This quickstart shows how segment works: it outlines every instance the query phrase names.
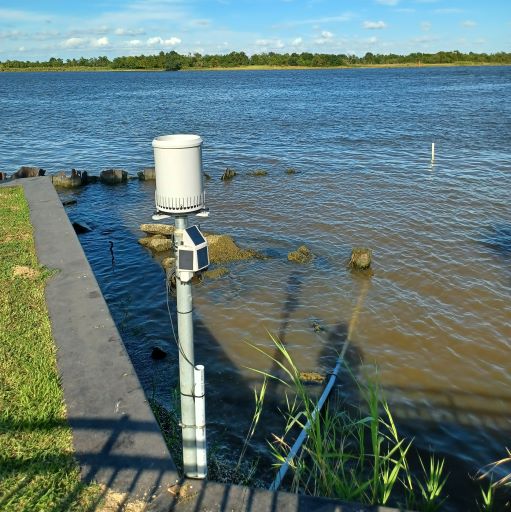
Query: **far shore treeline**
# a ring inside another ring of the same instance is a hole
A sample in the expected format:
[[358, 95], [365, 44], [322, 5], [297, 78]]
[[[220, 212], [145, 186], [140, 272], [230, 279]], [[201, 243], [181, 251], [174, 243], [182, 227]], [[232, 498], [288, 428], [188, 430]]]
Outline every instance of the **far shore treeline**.
[[182, 55], [174, 51], [164, 52], [154, 55], [124, 56], [110, 59], [106, 56], [83, 58], [64, 59], [53, 57], [46, 61], [30, 61], [8, 60], [0, 63], [0, 70], [27, 70], [31, 69], [56, 70], [104, 69], [119, 70], [164, 70], [173, 71], [191, 69], [202, 69], [256, 67], [311, 67], [315, 68], [330, 67], [387, 66], [453, 65], [511, 64], [511, 53], [501, 52], [491, 54], [453, 51], [442, 51], [435, 53], [411, 53], [407, 55], [367, 53], [363, 56], [340, 54], [286, 53], [282, 54], [271, 52], [248, 56], [243, 52], [233, 52], [223, 55], [202, 55], [198, 53]]

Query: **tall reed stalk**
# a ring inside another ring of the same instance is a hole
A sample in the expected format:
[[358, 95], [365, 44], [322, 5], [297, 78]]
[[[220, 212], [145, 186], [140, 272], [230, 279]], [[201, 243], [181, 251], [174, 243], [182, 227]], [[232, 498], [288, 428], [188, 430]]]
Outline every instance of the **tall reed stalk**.
[[[347, 406], [339, 401], [329, 401], [319, 415], [315, 410], [315, 402], [300, 379], [300, 372], [280, 340], [270, 334], [272, 341], [280, 353], [280, 358], [274, 357], [255, 345], [254, 349], [266, 355], [282, 373], [283, 378], [258, 370], [254, 370], [285, 385], [289, 392], [286, 396], [287, 409], [285, 413], [286, 425], [282, 436], [275, 435], [270, 445], [276, 469], [285, 463], [298, 429], [308, 428], [308, 436], [299, 453], [288, 462], [292, 473], [288, 484], [291, 491], [318, 496], [331, 497], [368, 504], [396, 504], [402, 506], [413, 504], [415, 509], [429, 512], [439, 510], [444, 500], [442, 494], [447, 478], [444, 474], [444, 462], [431, 455], [429, 468], [421, 478], [414, 476], [407, 459], [412, 443], [400, 436], [389, 407], [376, 380], [363, 383], [355, 380], [362, 402], [359, 407]], [[351, 375], [348, 368], [346, 373]]]

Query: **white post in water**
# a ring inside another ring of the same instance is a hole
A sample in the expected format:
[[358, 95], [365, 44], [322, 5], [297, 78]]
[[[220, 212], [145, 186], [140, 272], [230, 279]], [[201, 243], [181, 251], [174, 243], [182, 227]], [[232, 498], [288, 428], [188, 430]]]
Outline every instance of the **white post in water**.
[[432, 142], [431, 147], [431, 162], [434, 162], [435, 156], [435, 144], [436, 143]]
[[196, 437], [197, 453], [197, 478], [205, 478], [207, 474], [206, 434], [205, 405], [205, 401], [204, 396], [205, 392], [204, 379], [204, 366], [200, 365], [196, 365], [194, 372], [194, 384], [195, 406]]
[[[195, 433], [196, 426], [195, 417], [194, 390], [194, 367], [193, 320], [192, 315], [193, 311], [191, 281], [185, 282], [178, 278], [176, 272], [176, 290], [178, 329], [179, 359], [179, 376], [181, 401], [181, 414], [183, 465], [184, 474], [194, 478], [197, 474], [197, 463]], [[176, 269], [179, 268], [178, 255], [178, 247], [182, 243], [184, 230], [188, 227], [188, 216], [175, 216], [175, 231], [174, 235], [176, 260]]]
[[[206, 478], [205, 418], [204, 409], [204, 367], [198, 366], [202, 371], [198, 387], [196, 386], [193, 335], [193, 313], [191, 280], [195, 272], [206, 269], [209, 264], [209, 257], [207, 243], [197, 226], [188, 227], [188, 215], [193, 214], [206, 215], [201, 153], [202, 139], [196, 135], [179, 134], [157, 137], [153, 142], [155, 160], [156, 182], [155, 200], [157, 213], [153, 218], [157, 219], [167, 217], [171, 215], [175, 216], [174, 247], [176, 258], [176, 283], [178, 330], [179, 369], [181, 404], [181, 420], [183, 449], [183, 467], [185, 475], [192, 478]], [[202, 405], [197, 407], [197, 398]]]

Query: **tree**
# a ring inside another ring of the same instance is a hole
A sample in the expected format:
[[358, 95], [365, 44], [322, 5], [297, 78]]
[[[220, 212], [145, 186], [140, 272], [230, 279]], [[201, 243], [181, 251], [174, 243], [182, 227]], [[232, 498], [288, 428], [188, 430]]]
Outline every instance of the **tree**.
[[165, 70], [168, 71], [176, 71], [180, 70], [182, 66], [181, 57], [176, 51], [172, 50], [172, 51], [166, 54], [165, 57]]

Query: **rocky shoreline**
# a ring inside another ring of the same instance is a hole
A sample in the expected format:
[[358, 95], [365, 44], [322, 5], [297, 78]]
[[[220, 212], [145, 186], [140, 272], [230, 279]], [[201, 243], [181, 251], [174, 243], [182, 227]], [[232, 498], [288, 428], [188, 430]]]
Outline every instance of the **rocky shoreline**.
[[[100, 183], [108, 185], [116, 185], [126, 183], [131, 180], [150, 181], [156, 181], [155, 167], [145, 167], [133, 175], [122, 169], [114, 168], [106, 169], [100, 172], [99, 176], [89, 175], [87, 171], [81, 171], [73, 168], [70, 173], [64, 171], [48, 175], [56, 189], [75, 189], [91, 184]], [[239, 247], [230, 235], [204, 233], [209, 245], [210, 264], [214, 267], [204, 274], [211, 278], [226, 276], [230, 272], [226, 267], [221, 265], [237, 261], [251, 259], [265, 259], [264, 255], [252, 249], [244, 249]], [[139, 229], [147, 235], [139, 240], [139, 244], [152, 251], [167, 272], [174, 267], [175, 258], [172, 243], [174, 227], [166, 224], [142, 224]], [[347, 265], [352, 271], [361, 271], [372, 277], [372, 253], [370, 249], [358, 247], [353, 249]], [[9, 181], [46, 175], [46, 170], [35, 166], [22, 166], [10, 176], [0, 170], [0, 181]], [[288, 261], [298, 264], [307, 264], [313, 261], [316, 255], [307, 247], [303, 245], [296, 250], [288, 253]], [[219, 179], [223, 181], [229, 181], [239, 174], [233, 169], [228, 167]], [[246, 172], [246, 176], [267, 176], [268, 172], [263, 169]], [[86, 227], [82, 231], [80, 226], [74, 226], [78, 235], [91, 229]], [[285, 174], [292, 175], [298, 172], [293, 168], [286, 168]], [[63, 201], [65, 207], [76, 203], [75, 199]], [[204, 178], [207, 182], [211, 177], [204, 172]]]

